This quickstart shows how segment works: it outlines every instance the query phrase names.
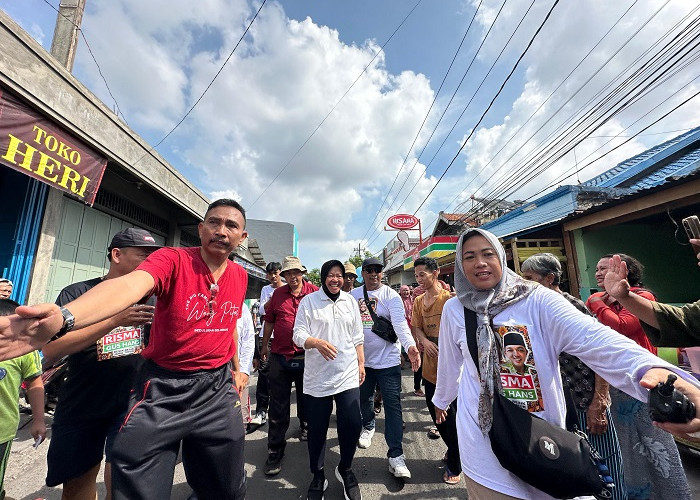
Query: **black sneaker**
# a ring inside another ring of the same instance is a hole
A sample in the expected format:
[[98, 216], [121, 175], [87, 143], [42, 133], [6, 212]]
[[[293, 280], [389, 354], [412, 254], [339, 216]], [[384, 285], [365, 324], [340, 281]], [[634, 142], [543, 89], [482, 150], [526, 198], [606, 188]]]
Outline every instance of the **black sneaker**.
[[276, 475], [281, 472], [281, 463], [283, 455], [283, 451], [271, 451], [268, 453], [268, 457], [265, 463], [264, 474], [270, 476]]
[[324, 493], [328, 487], [328, 482], [324, 476], [318, 476], [313, 479], [309, 487], [307, 495], [307, 500], [324, 500]]
[[349, 469], [342, 474], [336, 466], [335, 472], [336, 478], [343, 484], [344, 492], [344, 498], [347, 500], [361, 500], [362, 497], [359, 485], [355, 476], [351, 469]]

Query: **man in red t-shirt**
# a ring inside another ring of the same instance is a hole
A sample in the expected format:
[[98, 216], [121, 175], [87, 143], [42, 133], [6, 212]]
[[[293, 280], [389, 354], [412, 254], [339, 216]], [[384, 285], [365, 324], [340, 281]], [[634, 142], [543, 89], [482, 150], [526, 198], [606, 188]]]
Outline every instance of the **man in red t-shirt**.
[[[292, 384], [296, 385], [297, 397], [297, 414], [300, 421], [301, 433], [300, 440], [306, 440], [307, 433], [303, 402], [304, 349], [296, 346], [292, 339], [293, 328], [299, 303], [304, 296], [318, 290], [318, 287], [303, 279], [306, 269], [297, 257], [289, 256], [283, 260], [281, 274], [287, 284], [276, 289], [265, 307], [264, 320], [264, 332], [261, 351], [261, 358], [269, 361], [268, 385], [270, 396], [268, 419], [269, 424], [268, 435], [268, 457], [265, 464], [264, 473], [269, 476], [278, 474], [281, 470], [281, 462], [286, 444], [285, 436], [290, 423], [290, 401]], [[274, 337], [269, 345], [274, 328]]]
[[71, 330], [102, 322], [150, 295], [156, 295], [157, 300], [148, 346], [141, 354], [148, 360], [134, 382], [129, 409], [113, 446], [112, 470], [113, 498], [117, 500], [150, 499], [170, 499], [174, 469], [180, 445], [188, 481], [200, 500], [245, 499], [244, 436], [239, 393], [247, 383], [247, 376], [239, 370], [236, 346], [236, 324], [247, 289], [247, 275], [244, 269], [227, 258], [246, 236], [244, 209], [234, 200], [223, 199], [212, 202], [198, 228], [202, 247], [186, 248], [163, 248], [151, 254], [135, 271], [120, 277], [104, 281], [63, 307], [46, 304], [17, 310], [26, 318], [14, 320], [25, 335], [33, 335], [31, 342], [42, 342], [52, 335], [58, 339]]

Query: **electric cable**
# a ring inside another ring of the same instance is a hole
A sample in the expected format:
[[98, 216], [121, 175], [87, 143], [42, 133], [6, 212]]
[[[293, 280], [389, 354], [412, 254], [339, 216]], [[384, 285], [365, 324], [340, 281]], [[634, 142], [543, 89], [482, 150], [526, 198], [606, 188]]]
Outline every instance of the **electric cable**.
[[[427, 170], [437, 154], [462, 118], [479, 91], [507, 48], [533, 6], [535, 2], [533, 0], [506, 42], [475, 90], [457, 118], [449, 132], [445, 136], [437, 151], [425, 168]], [[398, 206], [400, 207], [404, 205], [422, 178], [418, 178], [407, 194]], [[442, 119], [445, 115], [453, 99], [451, 99], [427, 141], [431, 140], [439, 125]], [[415, 160], [410, 172], [412, 174], [426, 149], [427, 145]], [[403, 188], [410, 177], [410, 173], [404, 180], [397, 194], [397, 199]], [[501, 10], [499, 10], [491, 26], [495, 25], [496, 20], [500, 14]], [[462, 81], [467, 76], [465, 72]], [[459, 87], [452, 96], [454, 97]], [[505, 7], [505, 1], [501, 8]], [[375, 226], [375, 231], [378, 229]]]
[[[444, 76], [419, 129], [415, 136], [398, 172], [393, 181], [377, 212], [373, 218], [367, 230], [361, 239], [365, 239], [369, 231], [374, 225], [377, 218], [389, 196], [404, 167], [413, 148], [424, 126], [448, 76], [461, 49], [481, 6], [483, 0], [480, 1], [470, 21], [459, 45], [456, 50], [452, 59]], [[407, 177], [411, 175], [409, 173]]]
[[74, 26], [80, 34], [86, 46], [91, 57], [97, 68], [99, 74], [107, 90], [115, 105], [117, 116], [121, 115], [125, 123], [128, 125], [125, 115], [122, 113], [117, 101], [110, 88], [99, 64], [85, 35], [81, 26], [77, 24], [49, 2], [48, 0], [43, 0], [46, 4]]
[[311, 133], [303, 142], [265, 188], [261, 192], [248, 208], [249, 211], [260, 199], [266, 191], [270, 188], [307, 144], [330, 116], [340, 103], [365, 73], [376, 58], [382, 53], [384, 49], [422, 1], [418, 0], [413, 7], [403, 19], [390, 36], [375, 54], [353, 82], [343, 94], [336, 102], [329, 111]]

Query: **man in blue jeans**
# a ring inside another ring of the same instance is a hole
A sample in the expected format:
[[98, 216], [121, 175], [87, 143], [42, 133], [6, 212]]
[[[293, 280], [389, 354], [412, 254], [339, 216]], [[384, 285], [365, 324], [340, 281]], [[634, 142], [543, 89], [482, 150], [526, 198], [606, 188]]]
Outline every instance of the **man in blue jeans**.
[[[375, 431], [374, 388], [378, 383], [383, 397], [385, 417], [385, 439], [388, 446], [389, 471], [397, 478], [409, 479], [412, 475], [406, 465], [402, 446], [403, 432], [403, 424], [400, 398], [401, 386], [401, 345], [407, 353], [414, 371], [420, 367], [420, 355], [406, 321], [403, 303], [397, 292], [381, 283], [383, 266], [376, 257], [363, 260], [362, 273], [365, 285], [352, 290], [351, 295], [358, 301], [364, 330], [365, 367], [366, 373], [365, 381], [360, 387], [360, 398], [363, 429], [357, 445], [361, 448], [368, 448]], [[399, 340], [392, 343], [372, 332], [373, 322], [369, 307], [379, 316], [390, 320]], [[365, 298], [365, 289], [370, 303]]]

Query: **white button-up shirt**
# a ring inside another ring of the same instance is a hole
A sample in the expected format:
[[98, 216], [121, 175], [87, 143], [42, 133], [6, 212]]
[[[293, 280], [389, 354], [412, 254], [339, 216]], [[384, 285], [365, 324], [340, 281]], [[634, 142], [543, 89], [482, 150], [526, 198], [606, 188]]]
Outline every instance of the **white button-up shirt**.
[[304, 393], [316, 397], [323, 397], [339, 393], [346, 390], [359, 387], [359, 373], [356, 346], [364, 343], [364, 334], [357, 301], [349, 294], [343, 291], [334, 303], [322, 289], [305, 296], [300, 302], [293, 330], [293, 342], [302, 348], [309, 337], [322, 339], [334, 345], [338, 352], [335, 359], [326, 361], [316, 349], [306, 349], [303, 388]]

